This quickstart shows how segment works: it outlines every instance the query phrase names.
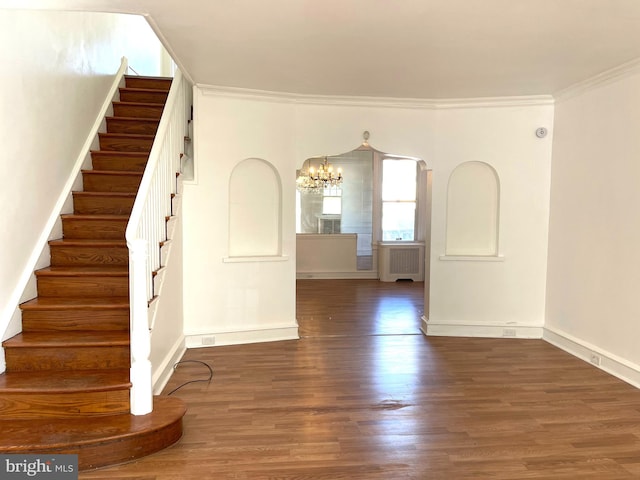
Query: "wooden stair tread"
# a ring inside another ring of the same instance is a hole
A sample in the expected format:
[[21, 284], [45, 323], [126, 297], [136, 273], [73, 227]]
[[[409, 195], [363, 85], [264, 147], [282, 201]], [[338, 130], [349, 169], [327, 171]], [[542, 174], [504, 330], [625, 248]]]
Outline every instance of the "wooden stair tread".
[[67, 331], [65, 332], [22, 332], [4, 341], [2, 345], [6, 347], [17, 348], [29, 348], [36, 347], [51, 348], [75, 346], [92, 346], [96, 347], [107, 346], [127, 346], [130, 342], [129, 331]]
[[[83, 237], [69, 236], [65, 227], [65, 237], [57, 240], [49, 240], [49, 248], [51, 255], [50, 265], [59, 267], [68, 266], [111, 266], [115, 265], [124, 266], [129, 265], [129, 251], [124, 236], [124, 231], [115, 238], [116, 235], [110, 236], [95, 235], [96, 231], [92, 231]], [[122, 223], [120, 227], [124, 228], [126, 224]], [[93, 226], [87, 223], [87, 228]]]
[[164, 110], [164, 105], [159, 103], [152, 103], [130, 102], [123, 101], [112, 103], [115, 116], [128, 116], [160, 119]]
[[[113, 120], [131, 122], [137, 122], [154, 123], [158, 124], [160, 120], [146, 117], [139, 117], [117, 116], [107, 116], [106, 119], [109, 120]], [[153, 104], [156, 105], [158, 104]]]
[[129, 198], [135, 198], [137, 193], [133, 192], [111, 192], [107, 191], [105, 192], [83, 191], [74, 191], [73, 194], [75, 196], [98, 197], [106, 197]]
[[24, 310], [32, 310], [43, 309], [52, 310], [57, 309], [61, 310], [78, 309], [116, 309], [129, 308], [129, 297], [81, 297], [77, 298], [71, 297], [37, 297], [21, 304], [20, 308]]
[[120, 240], [116, 239], [107, 240], [98, 239], [72, 238], [74, 239], [65, 238], [63, 239], [50, 240], [48, 243], [51, 246], [61, 245], [74, 246], [126, 246], [126, 241], [123, 239]]
[[125, 77], [125, 81], [133, 81], [140, 80], [144, 81], [145, 80], [158, 81], [167, 84], [166, 89], [168, 89], [170, 85], [173, 80], [173, 77], [162, 76], [144, 75], [134, 75], [127, 74]]
[[150, 134], [143, 134], [121, 133], [115, 133], [105, 132], [103, 133], [99, 133], [99, 136], [109, 137], [116, 138], [114, 137], [123, 138], [128, 138], [133, 139], [142, 138], [150, 140], [154, 139], [156, 135]]
[[150, 152], [155, 137], [155, 133], [113, 133], [107, 132], [105, 133], [98, 133], [100, 150], [111, 151], [125, 151]]
[[[82, 170], [82, 173], [91, 175], [94, 174], [106, 175], [127, 176], [142, 176], [143, 172], [130, 171], [122, 170]], [[125, 192], [128, 193], [130, 192]]]
[[168, 92], [168, 90], [160, 89], [156, 88], [152, 88], [136, 87], [127, 86], [125, 87], [120, 87], [119, 90], [122, 91], [143, 92], [164, 93]]
[[[48, 241], [51, 257], [50, 265], [59, 268], [68, 268], [74, 266], [93, 267], [115, 266], [126, 267], [129, 263], [129, 252], [125, 238], [125, 229], [128, 219], [121, 221], [86, 221], [81, 219], [76, 221], [66, 220], [63, 228], [64, 238]], [[115, 233], [105, 233], [104, 226], [113, 223]], [[84, 227], [75, 231], [68, 227], [75, 225]], [[39, 274], [38, 278], [43, 278], [43, 274]]]
[[103, 391], [116, 390], [130, 387], [129, 370], [125, 369], [111, 369], [113, 370], [54, 371], [56, 370], [25, 372], [6, 372], [0, 376], [0, 393], [66, 393], [80, 391], [84, 392], [91, 391]]
[[147, 415], [135, 416], [128, 414], [109, 415], [92, 418], [74, 418], [54, 419], [50, 418], [19, 420], [0, 420], [0, 429], [3, 433], [0, 439], [0, 453], [79, 453], [79, 470], [85, 470], [125, 462], [156, 452], [178, 441], [182, 434], [182, 419], [186, 411], [186, 405], [182, 400], [172, 397], [155, 397], [153, 411]]
[[74, 213], [70, 214], [63, 214], [59, 217], [63, 219], [102, 220], [128, 220], [130, 216], [123, 214], [79, 214]]
[[169, 91], [164, 89], [152, 88], [147, 88], [139, 86], [127, 86], [119, 88], [120, 97], [120, 101], [131, 102], [152, 103], [165, 104]]
[[149, 152], [128, 151], [124, 151], [110, 150], [106, 151], [102, 150], [91, 150], [90, 152], [92, 156], [98, 155], [103, 155], [112, 157], [116, 156], [127, 157], [135, 157], [146, 158], [149, 156]]
[[93, 151], [91, 154], [93, 171], [126, 171], [139, 173], [143, 173], [149, 157], [150, 149], [138, 151], [126, 150], [109, 149], [107, 150]]
[[112, 103], [115, 105], [134, 106], [155, 107], [159, 109], [164, 108], [164, 104], [149, 102], [135, 102], [117, 101]]
[[[153, 124], [157, 126], [161, 119], [145, 117], [127, 116], [118, 115], [114, 114], [114, 115], [105, 117], [106, 123], [116, 123], [120, 122], [131, 123], [136, 123]], [[164, 93], [156, 90], [155, 92], [160, 93]], [[116, 131], [111, 133], [117, 133]], [[127, 133], [126, 131], [121, 133]], [[106, 131], [109, 132], [109, 130]]]
[[118, 265], [114, 266], [108, 265], [94, 265], [92, 266], [51, 266], [40, 269], [35, 272], [36, 276], [90, 276], [94, 275], [111, 276], [124, 276], [128, 275], [128, 266], [122, 266]]

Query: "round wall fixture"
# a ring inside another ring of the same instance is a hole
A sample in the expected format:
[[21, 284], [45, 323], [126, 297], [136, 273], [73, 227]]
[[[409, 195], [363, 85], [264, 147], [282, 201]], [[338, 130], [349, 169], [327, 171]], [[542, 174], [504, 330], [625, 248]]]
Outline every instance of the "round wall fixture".
[[536, 130], [536, 136], [539, 138], [544, 138], [547, 134], [547, 130], [545, 127], [541, 127], [537, 129]]

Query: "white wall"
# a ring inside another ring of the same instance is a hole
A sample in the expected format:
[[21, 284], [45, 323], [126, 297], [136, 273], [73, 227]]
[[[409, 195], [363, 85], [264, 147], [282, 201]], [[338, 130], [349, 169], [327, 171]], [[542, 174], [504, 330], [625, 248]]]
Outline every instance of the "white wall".
[[180, 195], [173, 198], [173, 217], [168, 226], [168, 240], [163, 247], [163, 263], [164, 267], [154, 280], [154, 293], [156, 297], [151, 309], [152, 315], [150, 338], [151, 347], [149, 359], [152, 365], [153, 394], [160, 394], [174, 370], [173, 366], [182, 358], [185, 348], [183, 313], [183, 270], [182, 199]]
[[[457, 334], [503, 335], [505, 326], [518, 336], [541, 337], [544, 321], [545, 287], [552, 135], [540, 139], [535, 136], [536, 128], [543, 126], [553, 131], [553, 105], [541, 106], [463, 109], [447, 109], [438, 112], [438, 119], [433, 178], [432, 245], [431, 268], [431, 307], [428, 329], [431, 333]], [[440, 257], [445, 254], [447, 180], [455, 167], [467, 161], [485, 162], [494, 168], [500, 182], [498, 258], [475, 258]]]
[[24, 273], [40, 254], [39, 238], [48, 235], [43, 229], [58, 198], [107, 92], [123, 56], [128, 57], [130, 64], [141, 74], [163, 74], [167, 56], [147, 23], [140, 17], [99, 13], [3, 10], [0, 14], [0, 63], [2, 70], [0, 81], [0, 144], [3, 148], [0, 163], [5, 177], [0, 192], [3, 209], [4, 232], [0, 239], [0, 332], [5, 339], [18, 331], [15, 309], [19, 301], [36, 295], [32, 286], [24, 296], [25, 280]]
[[[297, 323], [295, 319], [295, 154], [294, 108], [286, 103], [254, 102], [207, 95], [197, 88], [194, 96], [195, 112], [194, 131], [196, 180], [184, 185], [184, 292], [185, 332], [188, 348], [206, 345], [297, 338]], [[242, 161], [249, 158], [265, 160], [274, 168], [282, 184], [282, 226], [281, 255], [261, 258], [229, 258], [229, 183], [233, 169]]]
[[640, 386], [640, 350], [638, 346], [640, 307], [637, 296], [640, 289], [640, 223], [638, 213], [640, 202], [640, 136], [637, 129], [640, 124], [640, 74], [636, 73], [615, 81], [560, 100], [556, 107], [552, 177], [546, 325], [550, 340], [588, 360], [594, 354], [601, 357], [601, 366]]
[[348, 233], [340, 234], [310, 234], [297, 234], [296, 255], [296, 272], [297, 278], [358, 278], [357, 261], [357, 234]]
[[[370, 144], [378, 150], [422, 158], [433, 171], [433, 195], [430, 317], [428, 331], [434, 334], [502, 335], [504, 325], [515, 329], [518, 336], [541, 336], [544, 317], [551, 139], [537, 139], [535, 129], [542, 126], [552, 129], [553, 105], [480, 107], [475, 105], [448, 109], [393, 107], [395, 106], [318, 104], [296, 100], [241, 97], [202, 87], [196, 93], [196, 182], [185, 186], [185, 312], [186, 334], [193, 336], [192, 347], [201, 343], [199, 336], [211, 335], [231, 341], [260, 340], [260, 332], [294, 324], [295, 313], [295, 171], [307, 157], [348, 152], [362, 143], [362, 131], [371, 131]], [[278, 167], [283, 184], [283, 254], [292, 256], [290, 262], [233, 264], [222, 262], [227, 253], [228, 180], [232, 168], [244, 158], [263, 158]], [[446, 189], [449, 174], [459, 163], [478, 160], [492, 165], [500, 177], [502, 193], [500, 235], [502, 262], [443, 261], [445, 235]], [[231, 333], [249, 331], [231, 339]]]

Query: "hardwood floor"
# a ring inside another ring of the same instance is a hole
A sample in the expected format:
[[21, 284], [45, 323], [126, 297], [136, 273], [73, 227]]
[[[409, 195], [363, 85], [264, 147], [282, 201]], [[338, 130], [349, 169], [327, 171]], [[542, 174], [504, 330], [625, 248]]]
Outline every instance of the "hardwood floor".
[[174, 446], [132, 463], [79, 474], [81, 479], [159, 480], [247, 479], [251, 480], [540, 479], [590, 479], [607, 480], [640, 478], [640, 391], [541, 340], [424, 337], [418, 330], [422, 304], [422, 283], [381, 283], [369, 280], [344, 282], [308, 280], [298, 282], [298, 315], [302, 340], [188, 350], [166, 389], [167, 393], [188, 381], [208, 379], [209, 371], [202, 361], [214, 368], [212, 382], [189, 383], [173, 393], [187, 402], [183, 438]]
[[389, 283], [372, 280], [300, 280], [297, 283], [297, 317], [299, 324], [300, 337], [387, 335], [420, 334], [420, 320], [423, 313], [424, 282], [405, 282]]

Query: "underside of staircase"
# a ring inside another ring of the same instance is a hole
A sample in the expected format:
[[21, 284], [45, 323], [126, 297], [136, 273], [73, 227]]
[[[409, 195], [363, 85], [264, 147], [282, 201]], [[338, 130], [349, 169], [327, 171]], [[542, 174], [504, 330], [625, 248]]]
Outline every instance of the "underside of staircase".
[[82, 170], [83, 190], [73, 192], [74, 213], [62, 215], [63, 239], [49, 241], [51, 265], [36, 272], [37, 297], [21, 305], [23, 332], [1, 343], [5, 350], [6, 372], [0, 376], [0, 453], [33, 454], [78, 454], [80, 471], [129, 461], [158, 451], [176, 442], [182, 436], [182, 418], [185, 413], [184, 402], [174, 397], [154, 397], [153, 412], [142, 416], [130, 415], [130, 360], [128, 252], [125, 240], [125, 230], [171, 84], [171, 78], [126, 76], [119, 101], [113, 101], [113, 115], [106, 118], [106, 133], [99, 133], [99, 150], [91, 152], [92, 169]]

